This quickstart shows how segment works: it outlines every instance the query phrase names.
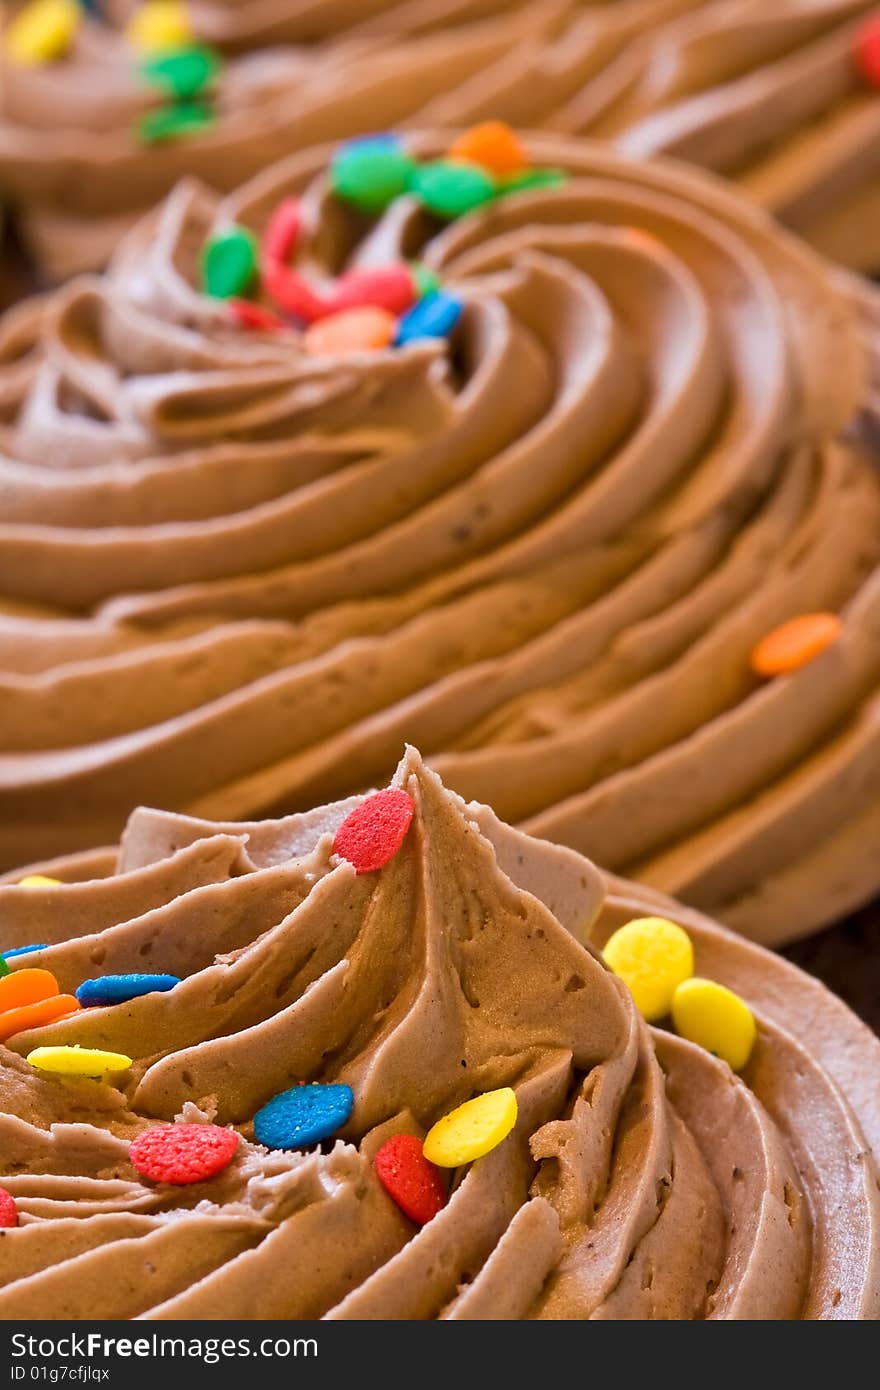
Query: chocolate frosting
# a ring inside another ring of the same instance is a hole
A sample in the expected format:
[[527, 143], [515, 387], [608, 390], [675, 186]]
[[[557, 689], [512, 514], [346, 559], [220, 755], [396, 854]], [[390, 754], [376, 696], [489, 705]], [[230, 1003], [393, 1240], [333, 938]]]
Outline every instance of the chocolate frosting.
[[189, 171], [226, 191], [280, 156], [312, 144], [405, 122], [415, 127], [461, 124], [497, 116], [520, 126], [606, 138], [636, 156], [670, 153], [730, 177], [824, 252], [857, 269], [879, 270], [876, 227], [880, 214], [880, 99], [859, 75], [851, 54], [855, 29], [874, 6], [869, 0], [645, 0], [551, 0], [525, 5], [516, 0], [258, 0], [190, 0], [193, 30], [227, 59], [216, 89], [216, 123], [209, 131], [158, 146], [142, 146], [133, 132], [135, 120], [160, 99], [140, 77], [123, 29], [136, 0], [118, 0], [107, 5], [103, 24], [88, 18], [66, 58], [42, 68], [0, 65], [0, 184], [21, 206], [24, 225], [36, 253], [55, 277], [104, 265], [124, 226]]
[[[565, 187], [520, 194], [442, 228], [404, 197], [371, 227], [327, 194], [325, 149], [282, 163], [224, 202], [187, 182], [122, 247], [109, 273], [26, 305], [0, 320], [0, 700], [0, 864], [108, 843], [140, 800], [212, 816], [274, 814], [347, 794], [387, 778], [405, 739], [416, 740], [450, 785], [542, 836], [563, 842], [772, 943], [798, 936], [865, 901], [877, 889], [880, 492], [869, 425], [856, 429], [858, 406], [871, 407], [870, 361], [852, 297], [811, 254], [721, 186], [661, 162], [633, 166], [599, 146], [535, 138], [530, 157], [571, 174]], [[421, 255], [466, 302], [455, 340], [345, 359], [304, 356], [295, 330], [271, 337], [231, 327], [225, 306], [198, 293], [196, 255], [211, 227], [235, 218], [259, 231], [280, 198], [301, 193], [307, 227], [303, 262], [330, 271]], [[842, 640], [793, 676], [762, 686], [748, 668], [754, 642], [793, 613], [831, 608], [844, 616]], [[445, 148], [443, 135], [416, 142], [423, 153]]]
[[[879, 1043], [825, 988], [786, 963], [670, 901], [600, 873], [576, 852], [531, 839], [448, 792], [410, 748], [393, 779], [413, 797], [416, 816], [401, 850], [380, 872], [361, 875], [332, 853], [333, 832], [358, 799], [269, 822], [222, 823], [142, 809], [132, 814], [116, 854], [54, 865], [67, 881], [55, 890], [0, 886], [5, 946], [37, 927], [49, 946], [10, 964], [39, 964], [71, 988], [92, 970], [156, 969], [182, 975], [179, 986], [14, 1036], [0, 1052], [2, 1183], [16, 1199], [21, 1223], [0, 1242], [1, 1318], [870, 1318], [880, 1316], [880, 1194], [871, 1148], [880, 1134]], [[759, 1041], [742, 1077], [696, 1046], [642, 1022], [625, 987], [605, 970], [593, 946], [629, 917], [659, 910], [682, 922], [695, 943], [697, 969], [740, 990], [757, 1014]], [[413, 1227], [381, 1189], [370, 1160], [391, 1134], [417, 1134], [471, 1095], [511, 1085], [519, 1101], [516, 1129], [487, 1156], [452, 1174], [448, 1204], [426, 1227]], [[207, 1121], [236, 1127], [244, 1139], [230, 1168], [209, 1182], [176, 1188], [141, 1180], [129, 1161], [129, 1141], [151, 1123]], [[269, 1152], [253, 1142], [252, 1116], [272, 1095], [302, 1080], [348, 1083], [355, 1109], [337, 1139], [306, 1153]], [[46, 1043], [109, 1047], [135, 1059], [115, 1084], [37, 1074], [22, 1058]]]

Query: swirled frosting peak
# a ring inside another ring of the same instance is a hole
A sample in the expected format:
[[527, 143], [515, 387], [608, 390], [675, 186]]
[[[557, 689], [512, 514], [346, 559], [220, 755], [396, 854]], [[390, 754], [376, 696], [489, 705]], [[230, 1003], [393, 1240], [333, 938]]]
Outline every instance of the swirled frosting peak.
[[[329, 148], [293, 157], [224, 201], [187, 182], [121, 246], [111, 270], [7, 316], [0, 326], [0, 863], [10, 864], [113, 840], [138, 800], [212, 816], [278, 814], [386, 780], [403, 740], [415, 741], [457, 791], [490, 802], [504, 816], [776, 942], [796, 936], [866, 900], [877, 888], [880, 492], [875, 448], [857, 415], [870, 401], [869, 360], [850, 301], [820, 261], [722, 187], [661, 162], [639, 166], [579, 141], [527, 141], [529, 163], [565, 172], [564, 184], [509, 195], [447, 224], [405, 194], [373, 218], [335, 197], [328, 184]], [[199, 255], [208, 237], [231, 222], [259, 236], [285, 198], [300, 200], [299, 271], [312, 279], [421, 259], [464, 308], [452, 337], [363, 354], [309, 355], [299, 331], [247, 332], [200, 289]], [[840, 616], [839, 640], [793, 675], [763, 682], [749, 660], [758, 642], [788, 620], [811, 611]], [[444, 152], [448, 135], [409, 141], [419, 160]]]
[[[0, 1317], [95, 1318], [862, 1318], [877, 1314], [880, 1201], [870, 1146], [877, 1133], [876, 1042], [824, 989], [789, 966], [670, 903], [695, 942], [698, 967], [742, 990], [759, 1017], [758, 1043], [742, 1077], [692, 1044], [644, 1024], [624, 986], [586, 943], [657, 899], [630, 901], [577, 854], [507, 829], [487, 808], [461, 802], [408, 750], [393, 781], [413, 799], [413, 820], [398, 850], [380, 870], [361, 873], [332, 850], [336, 831], [359, 798], [274, 821], [224, 825], [145, 809], [134, 812], [115, 855], [65, 860], [57, 887], [0, 886], [5, 946], [35, 931], [47, 945], [10, 965], [50, 969], [65, 988], [92, 974], [148, 968], [182, 977], [173, 989], [98, 1008], [11, 1037], [0, 1053], [2, 1183], [17, 1205], [19, 1224], [0, 1243]], [[490, 1152], [450, 1173], [440, 1212], [421, 1228], [408, 1220], [377, 1179], [372, 1159], [390, 1136], [425, 1133], [456, 1105], [500, 1087], [514, 1088], [517, 1124]], [[132, 1140], [157, 1122], [229, 1125], [242, 1136], [232, 1161], [219, 1175], [183, 1187], [141, 1177], [128, 1155]], [[301, 1151], [268, 1150], [253, 1140], [253, 1116], [268, 1100], [302, 1081], [350, 1086], [354, 1108], [335, 1138]], [[25, 1059], [35, 1046], [78, 1045], [126, 1053], [134, 1063], [110, 1082], [38, 1073]]]

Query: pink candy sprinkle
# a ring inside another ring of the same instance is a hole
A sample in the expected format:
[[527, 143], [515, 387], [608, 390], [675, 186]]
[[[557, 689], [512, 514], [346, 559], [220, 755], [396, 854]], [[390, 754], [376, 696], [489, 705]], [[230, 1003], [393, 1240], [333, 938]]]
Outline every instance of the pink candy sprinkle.
[[300, 203], [297, 198], [289, 197], [284, 199], [272, 213], [263, 236], [261, 244], [261, 259], [264, 266], [274, 261], [286, 263], [293, 254], [299, 241], [302, 229], [302, 219]]

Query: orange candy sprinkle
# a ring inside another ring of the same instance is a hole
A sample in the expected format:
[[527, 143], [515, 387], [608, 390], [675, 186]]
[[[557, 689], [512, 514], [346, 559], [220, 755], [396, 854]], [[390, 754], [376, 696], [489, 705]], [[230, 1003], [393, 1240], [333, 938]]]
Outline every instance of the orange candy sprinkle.
[[497, 177], [506, 177], [522, 171], [527, 165], [526, 154], [520, 141], [510, 126], [503, 122], [494, 120], [480, 123], [470, 128], [457, 138], [450, 148], [447, 157], [451, 159], [471, 162], [479, 165]]
[[4, 1042], [15, 1034], [58, 1021], [81, 1010], [79, 1004], [74, 995], [58, 994], [28, 1005], [8, 1009], [0, 1013], [0, 1042]]
[[47, 970], [36, 968], [28, 968], [11, 972], [0, 980], [0, 1012], [27, 1006], [54, 996], [58, 996], [58, 984], [53, 974]]
[[794, 672], [811, 661], [840, 637], [843, 627], [841, 620], [836, 614], [823, 612], [800, 615], [784, 623], [765, 636], [753, 649], [750, 660], [752, 670], [761, 677], [769, 678]]
[[309, 327], [303, 337], [303, 345], [308, 353], [319, 356], [333, 356], [381, 350], [391, 345], [396, 335], [397, 319], [386, 310], [371, 305], [341, 312], [320, 320]]

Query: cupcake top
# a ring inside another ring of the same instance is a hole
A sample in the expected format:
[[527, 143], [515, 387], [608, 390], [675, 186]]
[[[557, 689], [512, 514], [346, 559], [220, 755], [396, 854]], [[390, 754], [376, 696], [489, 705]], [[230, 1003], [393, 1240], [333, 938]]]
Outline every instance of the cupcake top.
[[[814, 980], [675, 904], [601, 875], [581, 856], [511, 831], [485, 807], [463, 804], [408, 750], [388, 791], [270, 822], [217, 823], [143, 809], [133, 813], [117, 851], [47, 866], [62, 883], [0, 885], [5, 950], [46, 944], [8, 959], [5, 994], [37, 975], [86, 1005], [54, 1023], [8, 1033], [9, 1012], [0, 1011], [5, 1234], [0, 1309], [2, 1317], [660, 1318], [867, 1318], [877, 1316], [880, 1202], [871, 1147], [880, 1129], [876, 1080], [879, 1043]], [[740, 994], [757, 1019], [757, 1038], [741, 1074], [668, 1028], [649, 1028], [593, 947], [626, 919], [660, 913], [684, 926], [695, 948], [694, 970]], [[166, 984], [101, 1005], [95, 989], [150, 971]]]
[[[111, 271], [6, 316], [0, 328], [2, 446], [0, 860], [5, 866], [113, 840], [138, 800], [214, 816], [271, 814], [343, 795], [388, 778], [403, 738], [417, 740], [450, 785], [531, 829], [707, 909], [767, 941], [790, 939], [866, 900], [877, 888], [877, 725], [880, 516], [875, 444], [858, 427], [859, 406], [869, 402], [868, 362], [854, 311], [821, 262], [722, 187], [662, 163], [636, 166], [597, 146], [538, 138], [523, 149], [524, 169], [490, 186], [491, 198], [458, 217], [433, 212], [450, 136], [379, 146], [412, 164], [417, 187], [368, 212], [351, 202], [351, 147], [294, 157], [223, 202], [188, 182], [121, 247]], [[383, 325], [379, 343], [339, 339], [338, 296], [364, 293], [389, 304], [422, 295], [403, 318], [368, 304], [368, 335]], [[446, 308], [455, 320], [405, 334], [410, 317]]]
[[[523, 5], [516, 0], [482, 0], [465, 4], [275, 0], [244, 4], [217, 0], [107, 0], [96, 14], [80, 15], [74, 0], [27, 0], [73, 14], [59, 40], [24, 62], [15, 43], [4, 46], [0, 107], [0, 182], [21, 205], [24, 230], [38, 258], [55, 278], [105, 264], [126, 222], [153, 204], [187, 171], [225, 190], [292, 150], [394, 124], [428, 127], [502, 118], [522, 126], [606, 138], [633, 155], [673, 154], [737, 180], [747, 192], [831, 256], [854, 268], [875, 272], [880, 106], [880, 37], [871, 0], [783, 0], [770, 7], [757, 0], [558, 0], [548, 5]], [[208, 47], [221, 61], [200, 86], [156, 76], [143, 59], [169, 43], [174, 48]], [[144, 17], [158, 9], [177, 17], [162, 24]]]

